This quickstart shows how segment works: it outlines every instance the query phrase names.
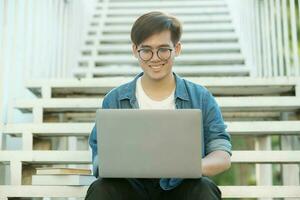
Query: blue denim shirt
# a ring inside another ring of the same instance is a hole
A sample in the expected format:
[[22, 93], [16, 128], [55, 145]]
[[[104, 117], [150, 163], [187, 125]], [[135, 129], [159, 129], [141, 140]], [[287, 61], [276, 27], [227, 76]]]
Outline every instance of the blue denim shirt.
[[[212, 152], [218, 150], [222, 150], [228, 152], [231, 156], [231, 149], [230, 136], [225, 130], [227, 126], [224, 123], [220, 109], [211, 93], [204, 87], [181, 78], [174, 73], [176, 83], [175, 96], [175, 101], [176, 109], [201, 109], [203, 117], [202, 156], [203, 157]], [[143, 75], [143, 73], [138, 74], [134, 80], [118, 87], [110, 91], [105, 97], [102, 103], [102, 109], [138, 109], [139, 107], [135, 94], [136, 82], [139, 77]], [[90, 136], [89, 141], [92, 150], [93, 174], [98, 178], [98, 160], [96, 127], [94, 127]], [[169, 179], [165, 178], [160, 179], [160, 187], [165, 190], [170, 190], [178, 186], [183, 180], [174, 177]], [[140, 187], [141, 183], [136, 179], [127, 179], [136, 187]]]

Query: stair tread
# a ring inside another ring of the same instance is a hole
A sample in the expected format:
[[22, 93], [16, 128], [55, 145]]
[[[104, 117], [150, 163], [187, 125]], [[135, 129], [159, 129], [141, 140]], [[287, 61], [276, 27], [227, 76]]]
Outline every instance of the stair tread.
[[[7, 124], [0, 127], [0, 131], [4, 134], [20, 135], [25, 132], [30, 132], [37, 136], [39, 135], [43, 136], [44, 135], [59, 135], [76, 136], [80, 135], [88, 136], [90, 133], [95, 123], [63, 123], [31, 123], [11, 124]], [[273, 135], [289, 135], [293, 134], [298, 135], [300, 134], [300, 121], [235, 121], [233, 122], [229, 121], [225, 121], [225, 123], [228, 127], [227, 126], [227, 131], [232, 135], [266, 135], [264, 134]]]
[[[0, 161], [11, 161], [9, 160], [37, 163], [83, 163], [91, 163], [91, 151], [73, 151], [68, 151], [0, 151]], [[275, 151], [232, 151], [232, 155], [231, 160], [234, 163], [296, 163], [300, 162], [300, 151], [279, 151], [273, 150]]]

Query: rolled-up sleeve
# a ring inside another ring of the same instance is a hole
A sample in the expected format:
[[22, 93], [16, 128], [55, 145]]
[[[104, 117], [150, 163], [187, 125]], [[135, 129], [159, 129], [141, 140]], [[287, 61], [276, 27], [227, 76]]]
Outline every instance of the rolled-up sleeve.
[[[98, 174], [99, 160], [98, 155], [97, 138], [97, 131], [96, 124], [93, 128], [91, 133], [89, 137], [89, 144], [91, 148], [92, 152], [92, 157], [93, 171], [93, 175], [96, 177], [98, 177], [99, 173]], [[102, 103], [102, 109], [105, 109], [109, 107], [107, 101], [104, 99]]]
[[220, 108], [217, 103], [215, 99], [209, 91], [207, 91], [205, 95], [203, 109], [203, 125], [204, 133], [205, 153], [206, 155], [214, 151], [219, 150], [225, 151], [229, 153], [231, 156], [231, 148], [232, 148], [230, 135], [229, 134], [226, 130], [227, 126], [224, 123], [224, 122]]
[[90, 135], [89, 140], [89, 144], [91, 148], [92, 152], [92, 157], [93, 171], [93, 175], [96, 177], [98, 177], [98, 168], [99, 164], [98, 161], [97, 157], [98, 159], [97, 144], [97, 133], [96, 126], [94, 126]]

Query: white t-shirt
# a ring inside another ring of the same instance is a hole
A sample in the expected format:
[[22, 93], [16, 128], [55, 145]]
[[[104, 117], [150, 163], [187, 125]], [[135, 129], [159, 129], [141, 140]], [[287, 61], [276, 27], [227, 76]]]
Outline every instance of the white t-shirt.
[[141, 78], [142, 77], [138, 78], [136, 88], [136, 95], [139, 106], [139, 109], [175, 109], [175, 103], [174, 94], [175, 90], [172, 92], [170, 96], [165, 99], [161, 101], [160, 101], [153, 100], [149, 97], [147, 95], [144, 91], [141, 84]]

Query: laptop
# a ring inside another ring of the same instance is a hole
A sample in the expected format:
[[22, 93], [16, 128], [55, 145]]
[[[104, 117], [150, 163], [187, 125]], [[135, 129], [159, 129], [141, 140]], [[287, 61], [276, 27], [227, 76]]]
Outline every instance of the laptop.
[[187, 178], [197, 178], [201, 177], [202, 125], [202, 117], [201, 110], [197, 109], [158, 110], [121, 109], [98, 109], [96, 115], [96, 119], [99, 162], [99, 176], [105, 178]]

